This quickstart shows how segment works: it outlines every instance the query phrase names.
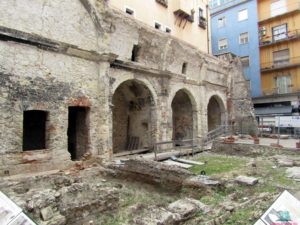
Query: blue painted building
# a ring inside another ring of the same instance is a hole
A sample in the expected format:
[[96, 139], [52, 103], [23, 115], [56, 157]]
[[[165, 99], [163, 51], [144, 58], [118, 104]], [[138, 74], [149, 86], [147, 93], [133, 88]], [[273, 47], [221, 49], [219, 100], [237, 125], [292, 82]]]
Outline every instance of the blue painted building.
[[250, 80], [251, 84], [252, 97], [256, 97], [261, 95], [260, 63], [259, 54], [259, 44], [257, 2], [256, 0], [210, 0], [211, 26], [211, 32], [212, 38], [211, 42], [212, 46], [212, 54], [217, 55], [229, 52], [241, 57], [245, 75]]

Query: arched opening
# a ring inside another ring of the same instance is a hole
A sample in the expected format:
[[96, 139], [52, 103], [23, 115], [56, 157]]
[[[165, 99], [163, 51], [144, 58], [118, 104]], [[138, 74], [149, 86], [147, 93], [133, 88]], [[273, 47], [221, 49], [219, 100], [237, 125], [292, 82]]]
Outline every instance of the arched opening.
[[190, 98], [187, 93], [183, 90], [179, 90], [176, 94], [172, 101], [172, 105], [171, 103], [172, 108], [173, 128], [173, 140], [178, 141], [182, 140], [191, 139], [193, 138], [193, 107]]
[[134, 80], [129, 80], [122, 83], [116, 90], [114, 94], [112, 99], [113, 109], [113, 153], [117, 153], [129, 150], [144, 149], [149, 148], [152, 144], [152, 132], [153, 116], [152, 107], [153, 103], [153, 99], [152, 95], [150, 91], [145, 85], [138, 81]]
[[208, 128], [208, 132], [217, 128], [221, 125], [224, 124], [225, 118], [225, 111], [224, 106], [221, 100], [216, 96], [212, 96], [209, 101], [207, 108], [207, 112]]

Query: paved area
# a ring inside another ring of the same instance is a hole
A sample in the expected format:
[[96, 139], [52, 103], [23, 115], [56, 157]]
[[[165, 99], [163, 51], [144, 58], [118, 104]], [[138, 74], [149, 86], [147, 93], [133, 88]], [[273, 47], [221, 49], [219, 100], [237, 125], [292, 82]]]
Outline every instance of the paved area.
[[[300, 141], [297, 139], [280, 139], [279, 142], [279, 144], [283, 146], [285, 148], [296, 148], [296, 142]], [[265, 145], [270, 146], [270, 144], [276, 144], [278, 140], [277, 139], [269, 138], [259, 138], [260, 140], [260, 145]], [[239, 139], [235, 141], [237, 142], [235, 143], [246, 143], [253, 144], [253, 140], [251, 139]]]

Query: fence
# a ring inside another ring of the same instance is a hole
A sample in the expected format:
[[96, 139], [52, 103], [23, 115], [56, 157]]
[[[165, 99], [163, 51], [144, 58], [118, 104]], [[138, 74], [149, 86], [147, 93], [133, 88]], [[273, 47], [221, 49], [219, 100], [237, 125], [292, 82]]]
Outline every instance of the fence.
[[163, 152], [161, 151], [165, 152], [169, 150], [179, 150], [180, 152], [184, 149], [190, 149], [191, 147], [191, 152], [194, 157], [195, 149], [200, 148], [204, 149], [204, 146], [210, 143], [215, 139], [220, 136], [225, 135], [227, 135], [233, 131], [231, 130], [229, 126], [225, 125], [222, 125], [217, 128], [207, 133], [204, 137], [200, 138], [189, 139], [179, 140], [175, 140], [158, 142], [154, 144], [154, 148], [155, 160], [157, 160], [157, 154]]

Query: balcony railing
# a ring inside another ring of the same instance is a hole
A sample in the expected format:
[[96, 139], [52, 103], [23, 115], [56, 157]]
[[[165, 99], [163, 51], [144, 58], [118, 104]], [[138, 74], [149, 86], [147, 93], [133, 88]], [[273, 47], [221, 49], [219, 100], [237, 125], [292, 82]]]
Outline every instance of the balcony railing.
[[262, 21], [270, 20], [277, 17], [294, 12], [300, 10], [300, 2], [297, 2], [293, 3], [287, 4], [285, 9], [282, 7], [276, 9], [271, 11], [271, 10], [266, 11], [262, 12], [260, 12], [260, 15], [259, 22], [264, 22]]
[[180, 28], [182, 23], [183, 25], [183, 29], [185, 26], [187, 21], [192, 22], [194, 22], [194, 17], [195, 11], [193, 7], [192, 1], [182, 0], [172, 0], [172, 1], [174, 5], [174, 14], [176, 17], [175, 23], [177, 26], [178, 24]]
[[275, 35], [271, 36], [263, 36], [260, 41], [260, 47], [263, 47], [275, 44], [276, 43], [282, 42], [286, 41], [300, 38], [300, 29], [296, 29], [298, 30], [295, 30], [279, 33]]
[[294, 87], [293, 85], [289, 85], [284, 88], [275, 87], [270, 89], [264, 89], [264, 87], [262, 91], [264, 96], [273, 95], [282, 95], [287, 94], [298, 93], [300, 90], [300, 88], [298, 87]]
[[261, 72], [266, 72], [270, 71], [279, 70], [287, 68], [297, 67], [300, 66], [300, 57], [294, 57], [292, 58], [288, 58], [279, 60], [275, 60], [270, 62], [262, 63], [261, 66]]

